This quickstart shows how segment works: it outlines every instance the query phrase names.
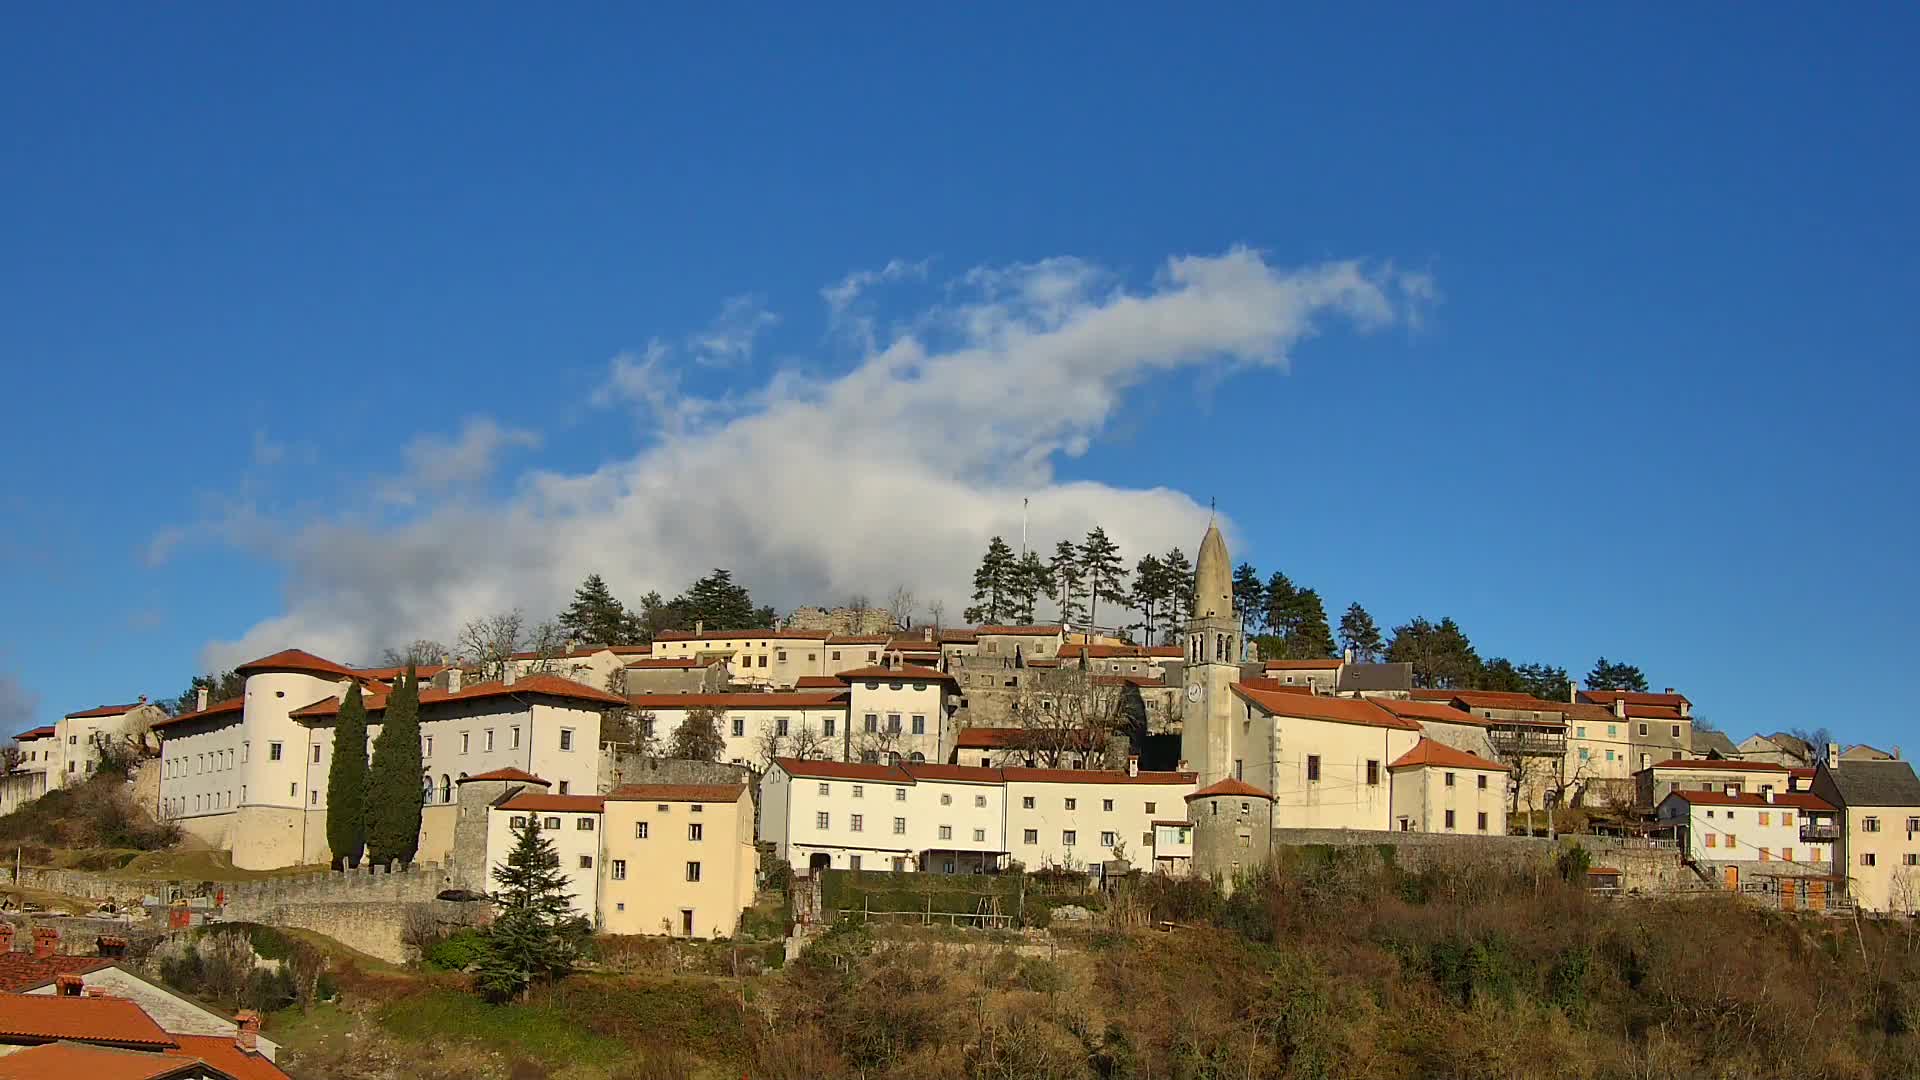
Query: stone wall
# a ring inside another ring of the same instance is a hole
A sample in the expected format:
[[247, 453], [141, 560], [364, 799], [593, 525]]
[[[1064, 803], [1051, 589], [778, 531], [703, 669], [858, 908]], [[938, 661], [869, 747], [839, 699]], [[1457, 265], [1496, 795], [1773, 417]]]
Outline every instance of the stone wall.
[[722, 763], [653, 757], [611, 747], [603, 747], [600, 770], [599, 793], [605, 794], [624, 784], [746, 784], [752, 787], [757, 786], [757, 777], [749, 767]]
[[1466, 856], [1511, 862], [1516, 864], [1547, 860], [1554, 853], [1557, 845], [1545, 838], [1473, 835], [1373, 830], [1276, 828], [1272, 832], [1272, 846], [1276, 854], [1285, 848], [1320, 845], [1394, 849], [1396, 865], [1417, 871], [1435, 859], [1455, 859]]

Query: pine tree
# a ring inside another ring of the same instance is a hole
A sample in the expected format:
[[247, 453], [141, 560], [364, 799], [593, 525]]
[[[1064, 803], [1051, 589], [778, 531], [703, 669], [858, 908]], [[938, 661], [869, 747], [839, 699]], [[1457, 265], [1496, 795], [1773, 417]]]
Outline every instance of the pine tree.
[[1385, 654], [1389, 662], [1412, 663], [1416, 686], [1444, 689], [1465, 689], [1475, 686], [1480, 673], [1481, 661], [1465, 634], [1450, 617], [1435, 625], [1424, 618], [1416, 618], [1394, 629], [1394, 637]]
[[506, 862], [491, 870], [497, 889], [489, 897], [497, 909], [473, 983], [491, 1001], [504, 1002], [523, 993], [535, 983], [555, 980], [571, 972], [590, 929], [585, 919], [575, 914], [554, 843], [542, 835], [537, 815], [527, 815], [524, 824], [514, 828], [515, 844]]
[[1288, 657], [1296, 659], [1320, 659], [1335, 656], [1336, 648], [1322, 601], [1314, 588], [1297, 590], [1291, 605], [1292, 627], [1286, 638]]
[[688, 710], [680, 725], [674, 730], [669, 743], [669, 754], [672, 758], [713, 762], [717, 760], [725, 748], [725, 740], [720, 729], [720, 714], [712, 708], [700, 706]]
[[1041, 561], [1035, 552], [1029, 550], [1015, 564], [1012, 572], [1008, 608], [1008, 616], [1014, 625], [1033, 625], [1040, 598], [1051, 592], [1050, 573], [1047, 564]]
[[1063, 625], [1082, 622], [1086, 608], [1079, 598], [1083, 579], [1077, 548], [1069, 540], [1060, 540], [1048, 565], [1053, 595], [1057, 605], [1058, 619]]
[[717, 568], [697, 581], [672, 603], [676, 609], [675, 618], [685, 629], [701, 623], [709, 630], [761, 628], [770, 609], [756, 609], [747, 587], [735, 583], [729, 570]]
[[1536, 662], [1519, 665], [1516, 672], [1529, 694], [1543, 700], [1555, 702], [1568, 702], [1571, 695], [1571, 682], [1565, 668]]
[[1164, 613], [1167, 601], [1168, 581], [1164, 565], [1158, 556], [1147, 554], [1139, 558], [1134, 572], [1131, 605], [1143, 615], [1144, 645], [1153, 646], [1157, 618]]
[[1001, 537], [996, 535], [990, 539], [987, 550], [974, 577], [973, 605], [964, 612], [963, 617], [970, 622], [985, 625], [1000, 625], [1010, 617], [1018, 562], [1012, 550]]
[[1089, 624], [1098, 626], [1098, 605], [1103, 599], [1115, 604], [1125, 604], [1128, 599], [1126, 588], [1126, 574], [1119, 549], [1100, 526], [1095, 526], [1087, 535], [1080, 548], [1080, 563], [1091, 602], [1089, 609]]
[[410, 667], [388, 696], [380, 734], [375, 741], [367, 789], [366, 829], [368, 854], [375, 865], [410, 864], [417, 851], [423, 801], [421, 743], [418, 715], [419, 687], [416, 669]]
[[1609, 663], [1603, 655], [1597, 660], [1586, 681], [1587, 688], [1593, 690], [1615, 690], [1635, 692], [1647, 692], [1649, 685], [1643, 672], [1636, 666], [1624, 663]]
[[1527, 684], [1511, 661], [1503, 657], [1496, 657], [1486, 661], [1476, 680], [1475, 688], [1486, 691], [1528, 694]]
[[1186, 625], [1192, 618], [1195, 577], [1195, 569], [1181, 549], [1176, 546], [1160, 559], [1166, 577], [1168, 592], [1167, 614], [1169, 626], [1168, 639], [1178, 640], [1184, 637]]
[[632, 620], [621, 603], [616, 599], [600, 574], [592, 572], [577, 589], [572, 603], [558, 620], [568, 637], [577, 642], [610, 645], [628, 644], [634, 628]]
[[1249, 563], [1243, 562], [1234, 571], [1232, 582], [1234, 601], [1240, 615], [1243, 637], [1255, 633], [1264, 620], [1266, 608], [1266, 590], [1258, 575], [1258, 571]]
[[367, 732], [367, 717], [360, 683], [350, 686], [339, 710], [335, 726], [333, 755], [328, 774], [326, 832], [334, 869], [358, 867], [365, 847], [367, 830], [367, 801], [369, 778]]
[[1298, 617], [1295, 607], [1299, 591], [1285, 573], [1276, 570], [1270, 578], [1263, 591], [1265, 606], [1264, 623], [1267, 633], [1285, 640], [1290, 639], [1295, 629]]
[[1351, 603], [1341, 621], [1339, 630], [1342, 644], [1353, 651], [1355, 661], [1365, 663], [1373, 663], [1383, 650], [1382, 634], [1371, 616], [1359, 603]]

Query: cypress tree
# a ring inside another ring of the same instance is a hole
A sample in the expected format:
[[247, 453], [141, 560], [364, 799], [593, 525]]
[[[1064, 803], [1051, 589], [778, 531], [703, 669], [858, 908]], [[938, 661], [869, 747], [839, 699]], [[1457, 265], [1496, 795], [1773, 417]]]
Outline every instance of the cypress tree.
[[329, 768], [326, 831], [335, 869], [359, 866], [365, 845], [367, 828], [366, 812], [368, 779], [367, 717], [360, 685], [356, 683], [350, 687], [340, 708], [335, 726], [334, 755]]
[[375, 742], [367, 792], [367, 852], [376, 865], [411, 862], [417, 851], [422, 809], [422, 760], [418, 713], [419, 693], [417, 673], [411, 665], [388, 698], [381, 731]]

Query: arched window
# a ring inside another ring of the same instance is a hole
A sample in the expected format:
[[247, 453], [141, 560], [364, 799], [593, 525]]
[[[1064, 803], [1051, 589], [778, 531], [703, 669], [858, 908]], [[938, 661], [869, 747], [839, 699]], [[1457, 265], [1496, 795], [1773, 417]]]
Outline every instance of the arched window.
[[911, 763], [920, 764], [925, 763], [925, 757], [923, 753], [916, 751], [911, 754], [909, 759]]
[[447, 775], [443, 773], [441, 780], [440, 799], [442, 803], [450, 803], [453, 797], [452, 792], [452, 783], [451, 778]]
[[888, 764], [898, 766], [901, 761], [901, 755], [896, 751], [888, 753]]
[[430, 774], [423, 773], [422, 778], [422, 797], [424, 803], [431, 804], [433, 800], [434, 790], [434, 785]]

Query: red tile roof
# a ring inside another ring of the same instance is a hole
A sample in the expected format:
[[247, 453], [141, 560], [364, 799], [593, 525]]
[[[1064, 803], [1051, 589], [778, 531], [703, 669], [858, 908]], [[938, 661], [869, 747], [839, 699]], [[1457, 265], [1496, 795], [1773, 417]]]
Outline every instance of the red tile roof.
[[[559, 676], [542, 673], [518, 677], [512, 685], [497, 681], [464, 686], [459, 692], [451, 692], [424, 685], [419, 693], [422, 707], [453, 701], [459, 702], [526, 695], [540, 695], [607, 704], [627, 704], [626, 698]], [[323, 719], [337, 716], [341, 702], [335, 695], [289, 713], [294, 719]], [[368, 714], [385, 711], [390, 694], [371, 694], [364, 699]]]
[[179, 715], [151, 723], [150, 728], [157, 729], [202, 720], [217, 720], [230, 721], [239, 719], [244, 709], [244, 697], [236, 697], [222, 702], [210, 704], [206, 709]]
[[1510, 771], [1508, 766], [1466, 752], [1429, 738], [1422, 738], [1414, 748], [1391, 763], [1389, 769], [1397, 769], [1428, 766], [1486, 771]]
[[29, 741], [42, 738], [54, 737], [57, 729], [53, 726], [42, 726], [23, 732], [16, 736], [16, 741]]
[[960, 630], [945, 630], [940, 632], [940, 639], [942, 643], [965, 644], [977, 643], [977, 631], [966, 629]]
[[881, 634], [879, 635], [831, 635], [826, 639], [828, 645], [884, 645], [892, 639], [889, 635]]
[[[144, 1052], [93, 1046], [77, 1043], [49, 1043], [31, 1047], [0, 1057], [0, 1080], [170, 1080], [203, 1076], [209, 1063], [203, 1064], [201, 1058], [173, 1053]], [[234, 1080], [244, 1079], [221, 1070], [216, 1075]], [[259, 1075], [285, 1077], [276, 1068], [274, 1073]]]
[[234, 671], [243, 676], [253, 672], [284, 671], [339, 678], [349, 678], [355, 676], [355, 672], [337, 663], [298, 649], [287, 649], [236, 667]]
[[981, 635], [1008, 636], [1055, 636], [1063, 633], [1063, 628], [1056, 625], [993, 625], [976, 627], [973, 632], [976, 638]]
[[1729, 805], [1766, 809], [1773, 806], [1820, 812], [1837, 812], [1837, 808], [1809, 792], [1775, 793], [1771, 801], [1759, 792], [1743, 792], [1737, 795], [1724, 792], [1692, 791], [1674, 790], [1666, 798], [1678, 798], [1690, 803], [1705, 805]]
[[494, 807], [501, 810], [532, 812], [602, 813], [606, 797], [595, 795], [563, 795], [532, 793], [521, 793]]
[[1185, 800], [1189, 802], [1199, 798], [1224, 796], [1239, 797], [1257, 797], [1271, 801], [1275, 798], [1271, 793], [1240, 780], [1229, 777], [1209, 785], [1185, 796]]
[[1626, 711], [1628, 718], [1655, 720], [1667, 722], [1676, 722], [1688, 719], [1677, 708], [1650, 706], [1640, 706], [1629, 704]]
[[[1015, 727], [973, 727], [961, 730], [956, 736], [954, 747], [961, 750], [1003, 749], [1019, 745], [1026, 729]], [[1085, 746], [1096, 740], [1097, 736], [1083, 730], [1074, 733], [1075, 741]], [[1064, 732], [1049, 733], [1049, 737], [1066, 736]]]
[[1264, 662], [1264, 670], [1325, 670], [1338, 669], [1344, 662], [1340, 659], [1295, 659], [1269, 660]]
[[1402, 719], [1431, 721], [1479, 726], [1484, 727], [1486, 723], [1484, 719], [1471, 713], [1451, 706], [1433, 702], [1403, 700], [1384, 697], [1372, 697], [1364, 699]]
[[630, 670], [674, 669], [687, 670], [705, 667], [718, 661], [703, 661], [696, 657], [642, 657], [628, 662], [624, 666]]
[[747, 789], [745, 784], [633, 784], [618, 787], [606, 797], [609, 801], [735, 803]]
[[1142, 772], [1135, 774], [1117, 771], [1006, 767], [1002, 771], [1008, 783], [1042, 783], [1117, 784], [1152, 785], [1182, 785], [1195, 783], [1198, 775], [1192, 772]]
[[656, 642], [668, 641], [759, 640], [791, 640], [824, 641], [830, 636], [821, 631], [756, 629], [705, 631], [697, 633], [689, 631], [662, 631], [653, 635]]
[[1610, 706], [1615, 700], [1624, 700], [1630, 705], [1663, 706], [1677, 708], [1683, 703], [1690, 706], [1691, 702], [1681, 693], [1654, 693], [1611, 690], [1585, 690], [1578, 693], [1583, 700], [1593, 703]]
[[1564, 713], [1568, 703], [1553, 702], [1522, 693], [1469, 690], [1416, 690], [1409, 691], [1411, 699], [1427, 701], [1458, 701], [1470, 708]]
[[[231, 1035], [199, 1035], [175, 1034], [174, 1038], [181, 1044], [180, 1054], [195, 1057], [236, 1080], [290, 1080], [287, 1074], [258, 1052], [241, 1051]], [[88, 1080], [99, 1080], [89, 1074]]]
[[1336, 698], [1277, 692], [1248, 687], [1243, 684], [1233, 684], [1232, 689], [1240, 697], [1268, 713], [1279, 716], [1420, 732], [1420, 725], [1414, 721], [1395, 716], [1365, 699]]
[[118, 716], [147, 704], [145, 700], [125, 705], [104, 705], [73, 713], [66, 714], [65, 718], [70, 719], [104, 717]]
[[897, 667], [873, 666], [838, 672], [836, 677], [844, 681], [936, 681], [957, 682], [954, 676], [935, 669], [912, 665], [904, 665]]
[[[407, 670], [405, 665], [355, 669], [353, 675], [360, 679], [390, 682], [403, 676]], [[417, 677], [423, 680], [430, 679], [447, 670], [448, 665], [436, 664], [417, 664], [415, 671]]]
[[822, 689], [839, 690], [844, 688], [845, 684], [837, 677], [828, 675], [818, 676], [799, 676], [795, 686], [795, 690]]
[[1184, 655], [1184, 650], [1178, 646], [1102, 645], [1067, 644], [1062, 646], [1058, 654], [1061, 659], [1078, 659], [1084, 656], [1089, 659], [1136, 658], [1144, 659], [1165, 657], [1179, 659]]
[[83, 974], [114, 966], [112, 959], [61, 955], [39, 958], [26, 951], [0, 952], [0, 992], [21, 993], [44, 986], [55, 981], [61, 974]]
[[773, 761], [792, 777], [814, 779], [842, 779], [907, 784], [913, 783], [912, 777], [897, 766], [888, 765], [774, 757]]
[[1682, 769], [1696, 771], [1752, 771], [1786, 773], [1790, 771], [1784, 766], [1769, 762], [1717, 759], [1671, 759], [1648, 766], [1654, 769]]
[[930, 763], [904, 763], [899, 767], [915, 780], [937, 780], [963, 782], [1000, 784], [1004, 782], [1004, 770], [998, 768]]
[[133, 1001], [112, 997], [61, 997], [52, 995], [0, 994], [0, 1041], [39, 1041], [70, 1040], [121, 1046], [159, 1048], [176, 1046], [175, 1040], [164, 1031]]
[[1252, 689], [1286, 693], [1301, 694], [1311, 696], [1315, 694], [1313, 686], [1306, 684], [1283, 684], [1274, 678], [1263, 677], [1243, 677], [1240, 683]]
[[714, 694], [629, 694], [624, 700], [633, 709], [681, 709], [698, 707], [740, 709], [757, 709], [829, 708], [845, 703], [842, 693], [745, 692]]
[[469, 782], [494, 781], [522, 782], [551, 786], [550, 782], [518, 768], [508, 767], [461, 778], [456, 782], [462, 784]]

